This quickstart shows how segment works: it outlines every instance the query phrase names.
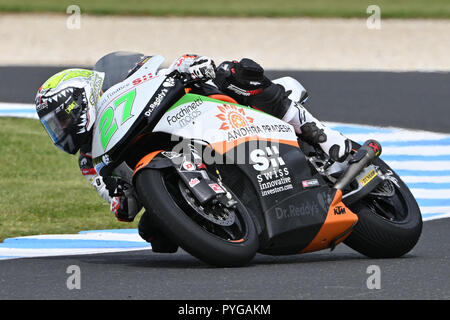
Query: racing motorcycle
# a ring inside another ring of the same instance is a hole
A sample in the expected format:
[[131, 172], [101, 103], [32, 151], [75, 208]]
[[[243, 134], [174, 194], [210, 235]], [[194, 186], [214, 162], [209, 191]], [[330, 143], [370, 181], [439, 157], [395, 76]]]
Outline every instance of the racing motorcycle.
[[[163, 56], [152, 56], [137, 71], [125, 80], [109, 88], [99, 100], [93, 138], [93, 157], [96, 162], [102, 161], [111, 174], [119, 174], [135, 187], [138, 198], [152, 218], [152, 222], [171, 240], [193, 256], [213, 266], [243, 266], [249, 263], [257, 253], [272, 255], [296, 254], [334, 248], [342, 242], [362, 254], [374, 258], [400, 257], [410, 251], [416, 244], [421, 234], [422, 222], [420, 210], [413, 196], [399, 176], [380, 158], [381, 146], [376, 140], [370, 140], [361, 145], [354, 143], [352, 154], [342, 163], [334, 162], [317, 148], [299, 141], [292, 126], [259, 110], [238, 104], [230, 97], [223, 95], [206, 96], [189, 91], [190, 80], [178, 73], [158, 74], [157, 70], [164, 61]], [[301, 86], [294, 78], [285, 77], [274, 81], [291, 90], [291, 99], [296, 100]]]

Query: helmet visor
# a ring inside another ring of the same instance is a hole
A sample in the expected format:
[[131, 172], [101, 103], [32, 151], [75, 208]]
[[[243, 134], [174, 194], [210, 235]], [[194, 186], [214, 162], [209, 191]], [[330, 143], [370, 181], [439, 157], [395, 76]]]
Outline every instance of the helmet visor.
[[67, 112], [67, 109], [60, 107], [50, 112], [41, 118], [41, 122], [55, 145], [64, 151], [68, 152], [72, 154], [76, 153], [75, 146], [73, 142], [72, 135], [72, 130], [71, 126], [76, 118], [75, 112]]

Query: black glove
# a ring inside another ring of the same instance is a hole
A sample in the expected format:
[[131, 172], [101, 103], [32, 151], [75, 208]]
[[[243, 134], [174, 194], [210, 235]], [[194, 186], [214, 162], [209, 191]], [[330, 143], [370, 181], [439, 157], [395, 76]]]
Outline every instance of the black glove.
[[109, 176], [103, 176], [102, 178], [107, 190], [108, 190], [109, 194], [110, 197], [114, 197], [123, 195], [123, 191], [127, 183], [123, 180], [117, 177]]
[[117, 220], [124, 222], [132, 222], [136, 216], [142, 208], [142, 206], [139, 202], [134, 196], [129, 196], [123, 195], [121, 196], [113, 197], [110, 204], [110, 209], [112, 213], [116, 216]]
[[319, 129], [316, 124], [315, 122], [309, 122], [307, 123], [306, 123], [300, 127], [301, 131], [301, 133], [299, 136], [302, 140], [311, 145], [314, 146], [327, 141], [327, 137], [323, 129]]
[[105, 176], [103, 179], [105, 183], [107, 189], [111, 198], [110, 207], [111, 212], [114, 214], [119, 221], [128, 222], [132, 222], [136, 216], [142, 208], [142, 204], [138, 200], [135, 194], [132, 186], [123, 180], [117, 177]]

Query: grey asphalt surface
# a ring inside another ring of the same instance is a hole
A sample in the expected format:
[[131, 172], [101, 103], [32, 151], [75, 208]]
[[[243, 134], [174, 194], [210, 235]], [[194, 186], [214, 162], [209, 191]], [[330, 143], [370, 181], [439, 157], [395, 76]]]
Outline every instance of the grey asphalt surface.
[[[212, 268], [180, 250], [177, 254], [155, 254], [150, 251], [44, 258], [34, 258], [0, 261], [0, 300], [11, 299], [112, 299], [225, 300], [232, 299], [253, 300], [354, 299], [358, 300], [375, 299], [427, 299], [450, 300], [450, 218], [425, 222], [422, 236], [417, 246], [406, 256], [396, 259], [368, 259], [342, 244], [334, 252], [324, 251], [302, 255], [275, 257], [259, 254], [247, 268]], [[309, 109], [321, 120], [378, 125], [388, 125], [444, 132], [450, 132], [448, 103], [450, 96], [448, 73], [331, 72], [284, 72], [270, 71], [269, 76], [274, 78], [290, 74], [302, 81], [309, 91], [311, 97]], [[32, 103], [37, 87], [49, 76], [63, 68], [28, 68], [0, 67], [0, 101]], [[66, 284], [69, 275], [66, 271], [69, 265], [78, 265], [81, 271], [81, 289], [68, 290]], [[378, 265], [381, 271], [381, 289], [368, 289], [367, 282], [368, 277], [367, 268], [372, 265]]]
[[[401, 258], [391, 259], [368, 259], [341, 243], [333, 252], [327, 250], [309, 254], [278, 257], [259, 255], [246, 268], [216, 268], [210, 267], [180, 250], [175, 254], [157, 254], [150, 251], [44, 258], [34, 258], [0, 261], [0, 299], [75, 299], [206, 300], [348, 300], [352, 299], [359, 300], [446, 300], [450, 299], [450, 243], [449, 238], [450, 218], [425, 222], [422, 236], [417, 245], [410, 253]], [[68, 290], [67, 283], [69, 276], [66, 271], [70, 265], [80, 266], [81, 276], [80, 289]], [[367, 268], [373, 265], [380, 267], [380, 289], [368, 289], [367, 282], [372, 273]]]

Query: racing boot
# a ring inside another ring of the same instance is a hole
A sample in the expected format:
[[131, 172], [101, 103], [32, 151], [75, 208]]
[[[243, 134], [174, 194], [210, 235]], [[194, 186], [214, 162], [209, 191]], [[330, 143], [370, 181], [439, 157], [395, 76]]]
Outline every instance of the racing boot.
[[156, 253], [174, 253], [178, 250], [178, 246], [165, 236], [161, 231], [154, 227], [154, 223], [152, 223], [150, 215], [146, 210], [142, 215], [138, 225], [138, 231], [141, 238], [148, 242], [152, 244], [152, 251]]

